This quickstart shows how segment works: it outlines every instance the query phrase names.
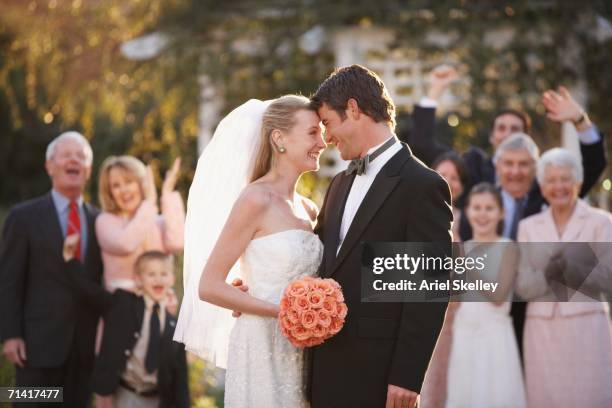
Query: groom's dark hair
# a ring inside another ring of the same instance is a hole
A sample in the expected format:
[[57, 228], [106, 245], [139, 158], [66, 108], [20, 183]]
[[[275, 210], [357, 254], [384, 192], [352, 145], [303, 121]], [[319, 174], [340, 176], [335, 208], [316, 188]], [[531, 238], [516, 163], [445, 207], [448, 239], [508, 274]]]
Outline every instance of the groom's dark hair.
[[387, 122], [393, 130], [396, 124], [395, 119], [395, 106], [382, 80], [377, 74], [365, 67], [356, 64], [350, 66], [338, 68], [320, 85], [315, 94], [310, 97], [313, 108], [318, 109], [325, 103], [339, 115], [343, 121], [346, 117], [347, 101], [351, 98], [356, 100], [361, 111], [372, 118], [376, 122]]

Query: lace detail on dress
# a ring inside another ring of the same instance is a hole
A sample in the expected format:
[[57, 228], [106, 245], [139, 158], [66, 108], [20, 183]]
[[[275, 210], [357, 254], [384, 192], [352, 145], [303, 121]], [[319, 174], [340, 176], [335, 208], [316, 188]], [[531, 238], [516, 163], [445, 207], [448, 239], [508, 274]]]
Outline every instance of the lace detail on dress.
[[[237, 320], [230, 337], [228, 364], [225, 388], [225, 407], [232, 408], [307, 407], [304, 395], [304, 385], [302, 379], [303, 353], [289, 343], [279, 331], [277, 319], [250, 315], [243, 315]], [[302, 276], [315, 274], [321, 261], [323, 250], [323, 246], [315, 234], [304, 230], [288, 230], [257, 238], [251, 241], [242, 258], [241, 263], [242, 272], [251, 295], [266, 301], [278, 304], [285, 288], [290, 281]]]

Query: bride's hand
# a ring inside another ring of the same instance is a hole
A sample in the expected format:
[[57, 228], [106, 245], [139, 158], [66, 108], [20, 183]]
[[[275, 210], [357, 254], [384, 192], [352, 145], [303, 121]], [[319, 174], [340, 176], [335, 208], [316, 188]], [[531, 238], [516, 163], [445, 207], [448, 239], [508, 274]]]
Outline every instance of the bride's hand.
[[[244, 292], [248, 292], [248, 285], [244, 284], [242, 280], [238, 278], [237, 278], [232, 281], [232, 286], [236, 287]], [[240, 317], [241, 316], [241, 312], [237, 311], [233, 311], [232, 316], [236, 318]]]

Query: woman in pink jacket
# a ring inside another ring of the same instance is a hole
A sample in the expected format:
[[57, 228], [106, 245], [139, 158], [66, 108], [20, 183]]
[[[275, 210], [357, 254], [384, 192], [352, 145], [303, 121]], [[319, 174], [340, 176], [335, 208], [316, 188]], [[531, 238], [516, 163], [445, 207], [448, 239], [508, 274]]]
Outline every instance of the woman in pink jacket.
[[542, 192], [550, 206], [547, 210], [527, 218], [519, 224], [518, 241], [530, 243], [521, 245], [521, 260], [516, 291], [529, 301], [524, 332], [524, 364], [528, 407], [612, 407], [612, 335], [608, 307], [603, 294], [610, 291], [612, 260], [612, 252], [606, 250], [612, 240], [612, 216], [608, 212], [594, 208], [578, 198], [583, 175], [579, 159], [566, 149], [554, 148], [545, 153], [538, 162], [537, 175]]
[[104, 286], [111, 292], [118, 288], [132, 291], [136, 290], [133, 272], [133, 266], [136, 259], [146, 251], [157, 250], [170, 254], [179, 253], [183, 248], [183, 237], [185, 214], [182, 198], [178, 192], [174, 191], [181, 160], [176, 160], [166, 176], [161, 191], [161, 215], [158, 210], [157, 195], [152, 170], [135, 157], [129, 156], [111, 156], [105, 160], [101, 167], [99, 179], [99, 198], [104, 212], [97, 218], [95, 226], [97, 238], [101, 248], [104, 267]]

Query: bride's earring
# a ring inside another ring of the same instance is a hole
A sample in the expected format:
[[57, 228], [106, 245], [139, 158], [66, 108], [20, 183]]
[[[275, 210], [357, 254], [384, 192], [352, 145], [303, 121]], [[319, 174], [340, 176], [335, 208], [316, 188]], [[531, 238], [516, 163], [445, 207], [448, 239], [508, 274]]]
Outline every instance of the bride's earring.
[[[270, 140], [271, 143], [276, 150], [281, 154], [286, 152], [286, 149], [278, 143], [280, 142], [281, 137], [275, 138], [273, 135]], [[279, 132], [275, 130], [274, 132]], [[280, 134], [281, 133], [277, 134], [280, 135]]]

